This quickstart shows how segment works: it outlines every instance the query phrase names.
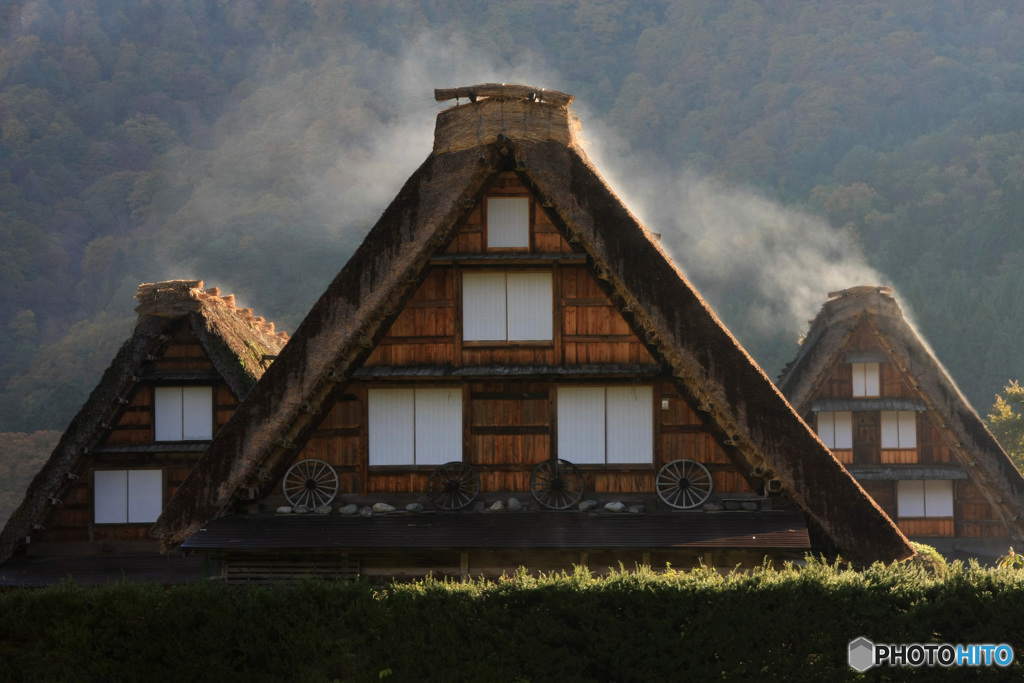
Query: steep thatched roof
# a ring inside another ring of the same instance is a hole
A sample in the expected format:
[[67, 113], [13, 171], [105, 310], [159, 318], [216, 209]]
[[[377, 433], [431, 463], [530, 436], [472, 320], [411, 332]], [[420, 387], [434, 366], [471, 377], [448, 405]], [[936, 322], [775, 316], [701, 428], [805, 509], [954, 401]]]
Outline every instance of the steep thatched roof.
[[939, 427], [958, 462], [970, 473], [972, 478], [999, 512], [1016, 540], [1024, 535], [1024, 479], [913, 327], [907, 320], [889, 287], [859, 286], [839, 292], [833, 292], [811, 324], [796, 358], [787, 367], [779, 380], [779, 387], [799, 412], [807, 412], [836, 355], [842, 351], [844, 343], [862, 324], [866, 324], [887, 357], [906, 377], [912, 378], [926, 407], [942, 421]]
[[67, 428], [47, 462], [32, 481], [22, 502], [0, 533], [0, 563], [6, 562], [34, 525], [39, 524], [51, 509], [51, 499], [75, 470], [83, 453], [106, 432], [104, 425], [114, 424], [126, 398], [135, 384], [145, 377], [145, 367], [149, 360], [160, 355], [172, 328], [184, 321], [196, 336], [216, 369], [240, 401], [245, 397], [263, 374], [265, 367], [264, 356], [275, 356], [288, 340], [287, 333], [275, 332], [273, 324], [253, 315], [251, 309], [236, 308], [233, 295], [221, 297], [216, 287], [206, 292], [200, 280], [177, 280], [140, 285], [137, 295], [139, 316], [132, 335], [122, 346], [83, 406]]
[[723, 437], [752, 470], [756, 465], [771, 471], [818, 526], [826, 531], [849, 559], [857, 561], [892, 560], [913, 554], [902, 535], [792, 410], [775, 387], [729, 333], [648, 232], [603, 181], [576, 143], [574, 120], [565, 105], [546, 103], [527, 96], [519, 99], [483, 98], [439, 113], [433, 153], [410, 178], [356, 252], [303, 321], [283, 353], [221, 432], [167, 507], [154, 529], [169, 549], [227, 510], [236, 491], [258, 477], [274, 481], [312, 431], [319, 405], [348, 382], [417, 285], [432, 254], [447, 240], [480, 198], [490, 177], [502, 170], [514, 170], [578, 253], [583, 252], [633, 328], [684, 393], [720, 427]]

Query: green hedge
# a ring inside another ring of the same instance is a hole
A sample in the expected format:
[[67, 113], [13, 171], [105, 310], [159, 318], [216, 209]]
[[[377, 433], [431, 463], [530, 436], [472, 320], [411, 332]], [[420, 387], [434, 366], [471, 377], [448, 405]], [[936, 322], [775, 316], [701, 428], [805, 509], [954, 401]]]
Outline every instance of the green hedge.
[[[524, 572], [500, 581], [459, 584], [436, 582], [380, 586], [363, 583], [308, 582], [264, 588], [239, 589], [213, 583], [168, 589], [128, 584], [99, 588], [62, 585], [47, 589], [0, 592], [0, 680], [293, 681], [637, 681], [737, 679], [742, 680], [854, 680], [859, 677], [846, 663], [848, 641], [862, 635], [876, 642], [1008, 643], [1024, 658], [1024, 571], [983, 569], [954, 563], [941, 578], [918, 567], [873, 567], [860, 573], [814, 562], [805, 568], [763, 569], [725, 576], [703, 569], [686, 572], [621, 572], [597, 580], [581, 569], [574, 574], [533, 578]], [[943, 681], [1022, 674], [1024, 667], [1015, 661], [1011, 671], [991, 669], [870, 669], [864, 679], [943, 676]]]

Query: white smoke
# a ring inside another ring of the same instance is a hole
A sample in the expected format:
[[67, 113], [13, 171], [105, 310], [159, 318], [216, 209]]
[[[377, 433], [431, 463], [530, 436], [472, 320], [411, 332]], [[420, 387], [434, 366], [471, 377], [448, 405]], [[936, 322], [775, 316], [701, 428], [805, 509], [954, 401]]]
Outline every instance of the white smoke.
[[889, 279], [870, 266], [854, 236], [830, 225], [824, 218], [798, 208], [786, 207], [749, 188], [729, 186], [661, 159], [633, 153], [615, 134], [600, 123], [583, 120], [588, 155], [625, 203], [652, 232], [661, 233], [663, 246], [703, 296], [761, 364], [779, 366], [795, 354], [795, 348], [771, 350], [767, 347], [793, 342], [806, 331], [808, 321], [815, 316], [830, 292], [862, 284], [888, 285]]
[[[254, 304], [278, 298], [297, 268], [307, 268], [300, 284], [310, 292], [288, 304], [304, 311], [340, 267], [408, 177], [430, 152], [435, 112], [452, 104], [433, 101], [433, 89], [487, 82], [516, 82], [572, 92], [574, 88], [523, 50], [501, 58], [503, 51], [467, 38], [424, 30], [397, 57], [363, 46], [350, 46], [344, 54], [329, 54], [320, 64], [296, 70], [265, 63], [260, 83], [215, 128], [220, 137], [215, 149], [188, 158], [190, 166], [207, 170], [186, 207], [173, 218], [180, 224], [181, 244], [165, 248], [166, 260], [179, 272], [192, 272]], [[665, 248], [736, 335], [762, 363], [777, 364], [784, 358], [770, 358], [760, 348], [796, 340], [830, 291], [860, 284], [886, 284], [888, 280], [869, 267], [854, 240], [815, 215], [783, 206], [745, 188], [730, 187], [672, 165], [669, 159], [646, 157], [630, 150], [614, 132], [587, 111], [587, 102], [577, 101], [573, 109], [581, 116], [588, 155], [625, 202], [652, 231], [662, 233]], [[191, 247], [200, 239], [252, 264], [228, 287], [208, 249], [199, 254]], [[268, 187], [252, 206], [253, 187]], [[325, 251], [337, 258], [315, 267]], [[282, 318], [281, 311], [267, 310], [268, 317]], [[301, 234], [289, 231], [294, 224], [303, 226]], [[204, 226], [205, 234], [197, 235], [193, 226]]]

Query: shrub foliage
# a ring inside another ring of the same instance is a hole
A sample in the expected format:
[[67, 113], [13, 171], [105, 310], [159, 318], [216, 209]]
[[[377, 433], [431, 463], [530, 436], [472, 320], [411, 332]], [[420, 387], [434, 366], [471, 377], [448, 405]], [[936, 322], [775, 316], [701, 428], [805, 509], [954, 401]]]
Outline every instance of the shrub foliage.
[[[707, 568], [686, 572], [620, 571], [596, 580], [585, 570], [536, 578], [523, 571], [497, 581], [460, 584], [435, 581], [377, 586], [365, 583], [308, 582], [263, 588], [236, 588], [214, 583], [172, 588], [126, 584], [95, 588], [66, 584], [35, 591], [11, 591], [0, 594], [0, 680], [128, 680], [477, 681], [708, 680], [726, 677], [747, 680], [854, 680], [859, 677], [846, 662], [848, 642], [859, 635], [880, 643], [1007, 643], [1024, 653], [1024, 571], [953, 564], [943, 577], [916, 566], [875, 566], [860, 572], [811, 561], [806, 567], [766, 568], [723, 576]], [[1006, 670], [953, 669], [940, 672], [923, 669], [890, 669], [881, 673], [898, 679], [939, 673], [951, 680], [1006, 675]], [[1012, 673], [1019, 676], [1023, 667], [1015, 661]]]

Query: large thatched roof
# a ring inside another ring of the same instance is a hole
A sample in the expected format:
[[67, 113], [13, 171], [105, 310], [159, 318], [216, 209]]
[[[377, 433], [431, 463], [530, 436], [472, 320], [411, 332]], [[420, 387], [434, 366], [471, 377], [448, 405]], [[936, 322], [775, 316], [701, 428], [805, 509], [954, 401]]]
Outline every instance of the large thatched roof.
[[866, 324], [889, 360], [906, 376], [912, 378], [926, 407], [942, 421], [939, 427], [958, 462], [970, 473], [973, 480], [999, 512], [1016, 540], [1024, 535], [1024, 479], [913, 327], [906, 319], [889, 287], [861, 286], [833, 293], [812, 322], [796, 358], [787, 367], [779, 380], [780, 389], [800, 413], [807, 412], [836, 355], [842, 351], [844, 343], [862, 324]]
[[30, 484], [25, 497], [0, 534], [0, 563], [6, 562], [35, 524], [40, 524], [51, 508], [50, 500], [75, 470], [83, 453], [106, 432], [104, 425], [115, 424], [124, 401], [135, 384], [145, 377], [145, 365], [159, 354], [169, 338], [168, 330], [184, 321], [194, 333], [216, 369], [240, 401], [245, 397], [263, 374], [266, 364], [264, 356], [275, 356], [288, 340], [287, 333], [274, 331], [274, 324], [252, 314], [251, 309], [236, 308], [233, 295], [221, 297], [216, 287], [206, 292], [200, 280], [174, 280], [140, 286], [136, 295], [139, 316], [132, 335], [122, 346], [85, 403], [69, 425], [46, 463]]
[[489, 97], [477, 90], [469, 103], [439, 113], [434, 151], [407, 182], [358, 249], [307, 316], [284, 351], [229, 422], [169, 504], [154, 529], [169, 549], [227, 510], [236, 491], [258, 478], [275, 480], [311, 433], [322, 402], [345, 386], [416, 287], [432, 254], [446, 241], [479, 199], [489, 179], [499, 171], [514, 170], [577, 252], [583, 252], [628, 321], [679, 387], [720, 428], [723, 439], [749, 471], [758, 466], [773, 473], [816, 525], [829, 535], [847, 558], [857, 561], [892, 560], [913, 554], [904, 537], [797, 416], [763, 372], [734, 339], [652, 237], [600, 177], [576, 142], [575, 121], [564, 104], [547, 101], [543, 91], [527, 88], [523, 96]]

